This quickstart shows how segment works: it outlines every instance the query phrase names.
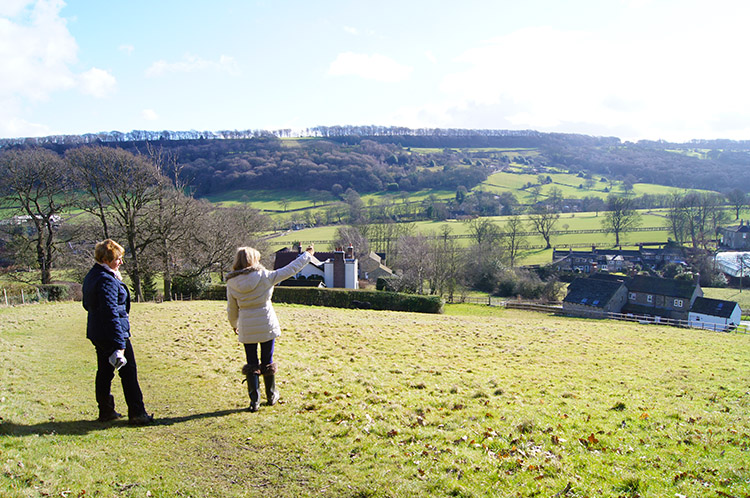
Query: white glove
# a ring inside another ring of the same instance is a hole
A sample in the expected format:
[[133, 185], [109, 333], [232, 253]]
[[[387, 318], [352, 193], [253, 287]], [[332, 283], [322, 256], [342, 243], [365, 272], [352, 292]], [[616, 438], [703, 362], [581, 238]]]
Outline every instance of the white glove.
[[107, 359], [110, 363], [115, 369], [117, 371], [127, 363], [127, 361], [124, 356], [124, 350], [117, 350]]

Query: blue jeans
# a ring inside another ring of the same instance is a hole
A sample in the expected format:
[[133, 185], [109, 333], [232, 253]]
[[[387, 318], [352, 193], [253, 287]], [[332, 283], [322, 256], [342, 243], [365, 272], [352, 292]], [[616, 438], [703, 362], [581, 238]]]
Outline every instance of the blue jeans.
[[273, 339], [266, 342], [260, 343], [260, 348], [261, 354], [259, 362], [258, 353], [257, 349], [258, 343], [254, 343], [244, 344], [247, 362], [252, 367], [270, 365], [273, 361], [274, 343]]

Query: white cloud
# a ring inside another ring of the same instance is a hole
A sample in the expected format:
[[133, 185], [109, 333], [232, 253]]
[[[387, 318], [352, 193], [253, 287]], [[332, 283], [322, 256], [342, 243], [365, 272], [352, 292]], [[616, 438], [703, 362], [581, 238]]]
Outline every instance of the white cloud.
[[401, 64], [388, 57], [378, 54], [369, 55], [365, 54], [358, 54], [350, 52], [346, 52], [338, 55], [336, 59], [330, 64], [328, 74], [334, 76], [355, 76], [367, 79], [385, 82], [396, 82], [408, 80], [413, 69], [412, 67]]
[[111, 74], [101, 69], [93, 68], [80, 74], [75, 73], [71, 67], [77, 62], [78, 45], [68, 29], [66, 19], [59, 14], [65, 3], [61, 0], [0, 0], [0, 81], [0, 133], [4, 136], [37, 136], [51, 133], [47, 126], [33, 123], [28, 117], [39, 104], [48, 100], [57, 92], [78, 88], [85, 94], [101, 97], [108, 95], [114, 89], [115, 81]]
[[18, 15], [26, 8], [34, 2], [30, 0], [3, 0], [0, 3], [0, 17], [14, 17]]
[[209, 71], [219, 71], [231, 74], [235, 74], [239, 72], [238, 66], [234, 58], [230, 56], [221, 55], [217, 61], [207, 60], [187, 53], [182, 60], [175, 62], [169, 62], [162, 60], [154, 62], [146, 71], [146, 76], [152, 77], [156, 77], [171, 73], [185, 73]]
[[343, 28], [345, 32], [346, 32], [353, 35], [357, 35], [359, 34], [357, 28], [353, 27], [346, 26]]
[[149, 121], [154, 121], [158, 119], [159, 117], [157, 113], [152, 109], [145, 109], [141, 111], [141, 117]]
[[425, 56], [431, 63], [435, 64], [437, 63], [437, 59], [433, 52], [431, 50], [427, 50], [426, 52], [425, 50]]
[[750, 139], [750, 125], [738, 118], [743, 115], [750, 124], [750, 93], [746, 91], [746, 83], [750, 78], [750, 67], [740, 63], [741, 48], [750, 45], [750, 32], [742, 27], [743, 16], [737, 16], [731, 24], [703, 22], [702, 31], [695, 31], [691, 25], [670, 27], [669, 33], [644, 33], [639, 37], [617, 37], [613, 34], [562, 30], [543, 27], [522, 29], [466, 51], [453, 61], [466, 69], [445, 75], [440, 87], [444, 95], [444, 101], [401, 110], [401, 119], [409, 121], [411, 126], [502, 127], [548, 131], [568, 131], [588, 129], [590, 134], [607, 134], [608, 130], [632, 133], [625, 139], [642, 138], [677, 140], [716, 137]]
[[133, 51], [134, 52], [135, 48], [133, 45], [129, 44], [123, 44], [118, 47], [118, 50], [128, 55], [132, 55]]
[[0, 136], [10, 138], [32, 136], [45, 136], [51, 133], [48, 127], [35, 123], [30, 122], [20, 117], [21, 112], [20, 99], [14, 98], [0, 98]]
[[105, 70], [96, 68], [92, 68], [79, 76], [80, 85], [81, 91], [85, 94], [91, 95], [97, 98], [104, 98], [111, 95], [115, 91], [116, 85], [116, 79], [112, 74]]
[[[58, 16], [62, 2], [50, 1], [37, 1], [22, 18], [0, 17], [0, 93], [0, 97], [17, 97], [35, 100], [46, 100], [51, 92], [72, 87], [75, 83], [75, 78], [69, 66], [76, 61], [77, 44], [68, 31], [65, 20]], [[3, 11], [9, 11], [13, 9], [7, 8]]]

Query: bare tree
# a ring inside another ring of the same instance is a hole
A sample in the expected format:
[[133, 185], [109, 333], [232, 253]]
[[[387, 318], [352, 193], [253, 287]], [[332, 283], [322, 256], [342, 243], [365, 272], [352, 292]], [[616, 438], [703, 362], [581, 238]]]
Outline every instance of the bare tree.
[[554, 211], [561, 212], [563, 207], [563, 203], [564, 199], [562, 191], [559, 187], [553, 186], [548, 190], [547, 195], [547, 204], [551, 205]]
[[488, 245], [490, 246], [496, 243], [500, 235], [500, 232], [496, 224], [486, 217], [478, 217], [467, 222], [468, 226], [468, 230], [477, 245]]
[[442, 225], [441, 232], [431, 243], [431, 249], [433, 254], [430, 260], [432, 267], [428, 272], [428, 279], [430, 287], [430, 294], [437, 294], [442, 296], [446, 296], [448, 301], [452, 303], [461, 275], [461, 251], [458, 247], [455, 240], [451, 236], [451, 229], [449, 225]]
[[689, 192], [683, 196], [679, 207], [683, 213], [686, 228], [694, 248], [701, 246], [705, 248], [710, 237], [706, 237], [716, 231], [716, 227], [721, 218], [717, 211], [722, 209], [722, 196], [719, 194], [704, 192]]
[[503, 241], [505, 248], [505, 252], [508, 258], [509, 265], [512, 269], [515, 265], [515, 262], [521, 250], [526, 244], [525, 238], [522, 234], [524, 230], [524, 225], [522, 219], [517, 215], [512, 215], [506, 221]]
[[[111, 238], [117, 236], [123, 236], [129, 259], [126, 270], [132, 281], [135, 301], [143, 301], [141, 256], [158, 238], [157, 233], [146, 230], [148, 223], [147, 216], [151, 204], [158, 202], [164, 183], [168, 181], [153, 162], [143, 155], [136, 155], [121, 149], [97, 146], [71, 149], [66, 153], [66, 158], [73, 170], [81, 189], [85, 195], [79, 205], [84, 210], [96, 216], [101, 223], [104, 238]], [[112, 223], [117, 228], [117, 234], [112, 233]]]
[[625, 232], [640, 225], [641, 218], [638, 212], [634, 207], [634, 202], [632, 198], [628, 197], [613, 195], [608, 195], [606, 210], [601, 222], [604, 229], [607, 233], [613, 233], [615, 236], [615, 246], [620, 246], [620, 235]]
[[52, 151], [34, 148], [25, 150], [14, 150], [3, 152], [0, 156], [0, 169], [4, 172], [0, 181], [0, 198], [3, 203], [19, 212], [24, 213], [34, 228], [32, 238], [36, 256], [36, 262], [40, 271], [41, 284], [49, 284], [56, 254], [56, 237], [62, 220], [60, 215], [72, 205], [74, 191], [71, 178], [68, 173], [62, 158]]
[[370, 225], [368, 234], [371, 246], [377, 252], [385, 253], [388, 259], [395, 256], [397, 252], [396, 241], [402, 236], [412, 235], [414, 232], [414, 225], [410, 223], [396, 223], [392, 221], [385, 222]]
[[684, 245], [687, 238], [687, 216], [682, 207], [683, 195], [675, 193], [669, 199], [667, 209], [667, 226], [674, 237], [675, 241], [680, 245]]
[[740, 211], [745, 208], [748, 203], [748, 198], [746, 193], [739, 189], [735, 188], [726, 193], [726, 198], [730, 205], [733, 209], [735, 214], [735, 220], [739, 220]]
[[546, 249], [551, 248], [551, 234], [560, 217], [559, 213], [555, 212], [550, 206], [537, 206], [529, 216], [529, 220], [532, 228], [542, 236], [546, 243]]
[[181, 248], [189, 247], [193, 234], [197, 233], [195, 222], [201, 216], [201, 204], [185, 194], [188, 183], [182, 175], [183, 166], [178, 162], [174, 154], [147, 144], [148, 154], [154, 164], [172, 183], [165, 181], [159, 184], [158, 199], [146, 207], [147, 213], [144, 218], [148, 233], [154, 233], [156, 238], [152, 247], [157, 265], [153, 265], [161, 271], [163, 279], [163, 294], [165, 300], [171, 300], [173, 275], [179, 268], [179, 255]]
[[352, 244], [355, 256], [359, 258], [370, 253], [370, 244], [367, 237], [368, 225], [358, 225], [356, 226], [342, 226], [337, 228], [334, 238], [333, 249], [340, 248], [345, 248]]
[[429, 270], [435, 267], [431, 260], [433, 255], [427, 237], [423, 235], [415, 236], [403, 236], [399, 238], [397, 242], [398, 248], [395, 260], [394, 267], [401, 272], [401, 290], [410, 291], [420, 294], [424, 294], [424, 285], [425, 281], [429, 276]]

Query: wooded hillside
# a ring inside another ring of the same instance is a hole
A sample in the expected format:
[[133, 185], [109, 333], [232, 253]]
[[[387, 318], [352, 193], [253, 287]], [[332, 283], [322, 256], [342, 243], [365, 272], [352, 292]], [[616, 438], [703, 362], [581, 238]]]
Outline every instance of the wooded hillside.
[[413, 130], [402, 128], [361, 127], [320, 127], [308, 130], [308, 138], [286, 138], [290, 131], [264, 132], [240, 132], [215, 134], [191, 132], [134, 132], [0, 141], [0, 148], [40, 145], [61, 152], [85, 144], [99, 144], [143, 152], [148, 142], [156, 142], [166, 151], [174, 153], [184, 166], [183, 173], [197, 195], [217, 194], [227, 190], [272, 188], [331, 190], [335, 185], [363, 192], [385, 190], [412, 191], [425, 188], [453, 190], [462, 185], [470, 189], [485, 180], [488, 175], [516, 162], [542, 172], [550, 168], [578, 173], [603, 175], [611, 179], [688, 188], [700, 188], [724, 191], [734, 188], [750, 191], [750, 178], [745, 173], [750, 165], [750, 143], [725, 140], [700, 141], [678, 144], [648, 141], [630, 143], [611, 137], [490, 130]]

